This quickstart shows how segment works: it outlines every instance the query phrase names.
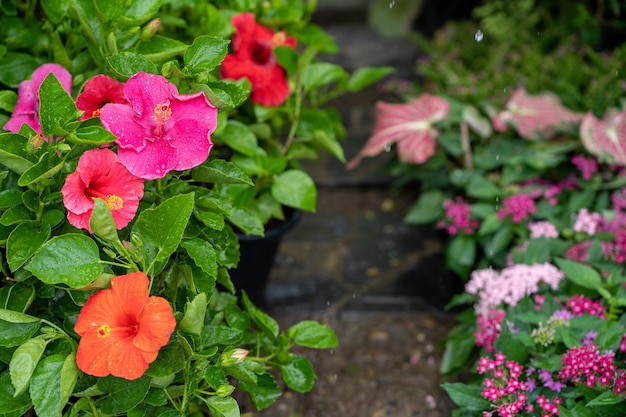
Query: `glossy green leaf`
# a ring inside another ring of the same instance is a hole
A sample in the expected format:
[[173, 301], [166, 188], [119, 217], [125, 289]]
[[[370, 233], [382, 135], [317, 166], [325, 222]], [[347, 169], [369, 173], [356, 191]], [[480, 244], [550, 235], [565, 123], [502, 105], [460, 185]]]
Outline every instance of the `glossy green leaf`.
[[[182, 239], [183, 233], [194, 208], [194, 193], [173, 196], [155, 208], [143, 210], [138, 217], [132, 228], [132, 233], [142, 242], [140, 249], [149, 265], [165, 262], [178, 247]], [[153, 273], [159, 273], [156, 269]]]
[[28, 139], [21, 135], [9, 133], [0, 133], [0, 164], [21, 175], [27, 170], [34, 165], [37, 160], [33, 159], [33, 155], [29, 154], [26, 150], [28, 143]]
[[51, 229], [49, 224], [43, 223], [39, 226], [33, 222], [26, 222], [19, 225], [12, 231], [7, 240], [6, 252], [6, 256], [10, 269], [14, 272], [24, 264], [50, 237]]
[[481, 396], [482, 387], [478, 385], [468, 385], [461, 383], [443, 383], [442, 385], [443, 389], [447, 392], [451, 399], [460, 407], [475, 411], [484, 411], [489, 409], [491, 404]]
[[33, 72], [41, 63], [32, 55], [24, 53], [9, 52], [0, 59], [0, 83], [13, 88], [17, 89], [19, 85], [22, 81], [30, 78]]
[[178, 40], [159, 35], [155, 35], [147, 41], [141, 43], [137, 49], [139, 53], [148, 59], [154, 62], [161, 62], [171, 58], [173, 58], [185, 52], [188, 47], [189, 46]]
[[280, 367], [283, 380], [288, 387], [298, 392], [308, 392], [313, 387], [316, 377], [311, 364], [309, 360], [300, 356], [293, 355], [289, 360]]
[[220, 132], [219, 137], [225, 144], [236, 151], [248, 156], [252, 156], [256, 155], [258, 148], [258, 142], [256, 137], [249, 127], [242, 123], [237, 121], [229, 121], [225, 128]]
[[226, 326], [207, 325], [203, 328], [202, 335], [203, 346], [206, 348], [217, 345], [231, 345], [239, 343], [242, 339], [244, 335], [242, 331], [238, 329]]
[[101, 402], [101, 408], [104, 414], [114, 415], [127, 412], [142, 402], [149, 390], [151, 377], [145, 376], [135, 380], [127, 380], [110, 376], [103, 378], [99, 378], [97, 384], [100, 390], [110, 394]]
[[206, 71], [210, 71], [220, 65], [228, 51], [228, 46], [230, 41], [221, 37], [217, 37], [202, 35], [195, 38], [193, 43], [187, 50], [184, 56], [185, 68], [194, 73]]
[[19, 395], [27, 390], [34, 371], [41, 358], [47, 344], [45, 340], [41, 338], [34, 338], [28, 340], [17, 348], [12, 355], [9, 365], [9, 369], [12, 383], [15, 390], [15, 395]]
[[228, 220], [240, 229], [244, 234], [262, 236], [264, 235], [264, 226], [259, 217], [255, 213], [248, 209], [238, 207], [233, 209], [231, 214], [227, 216]]
[[15, 396], [15, 390], [12, 385], [9, 371], [4, 371], [0, 376], [0, 414], [5, 415], [12, 415], [19, 416], [26, 412], [25, 408], [30, 408], [31, 404], [31, 400], [27, 392]]
[[206, 398], [203, 398], [211, 413], [212, 417], [240, 417], [240, 411], [239, 406], [236, 400], [231, 397], [226, 397], [210, 396]]
[[185, 248], [190, 257], [193, 259], [197, 266], [201, 268], [205, 273], [214, 278], [217, 278], [217, 271], [218, 267], [217, 262], [217, 255], [215, 250], [210, 243], [199, 238], [195, 238], [188, 240], [184, 240], [180, 245]]
[[316, 210], [316, 201], [317, 193], [315, 184], [313, 180], [308, 174], [303, 171], [292, 169], [284, 172], [276, 177], [271, 187], [272, 196], [280, 203], [287, 206], [313, 212]]
[[302, 84], [306, 92], [316, 89], [329, 84], [343, 80], [348, 78], [348, 73], [340, 66], [341, 65], [323, 62], [316, 62], [306, 67], [302, 76]]
[[200, 165], [192, 170], [192, 177], [194, 181], [210, 184], [216, 183], [233, 184], [244, 184], [253, 185], [252, 180], [239, 168], [231, 162], [220, 159], [214, 159]]
[[154, 16], [159, 10], [164, 0], [137, 0], [126, 4], [130, 5], [120, 17], [120, 22], [125, 25], [130, 26], [140, 25], [146, 22]]
[[59, 81], [53, 74], [49, 74], [42, 83], [39, 90], [39, 95], [40, 103], [39, 114], [42, 132], [47, 136], [63, 136], [66, 132], [65, 125], [76, 118], [77, 114], [77, 109], [74, 100], [67, 91], [65, 91]]
[[29, 390], [37, 415], [43, 417], [57, 417], [61, 415], [62, 411], [70, 396], [78, 376], [78, 370], [75, 365], [75, 355], [68, 355], [56, 354], [51, 356], [46, 357], [39, 362], [34, 372], [30, 383]]
[[58, 161], [55, 165], [51, 166], [49, 161], [47, 155], [43, 155], [41, 159], [35, 164], [30, 167], [22, 174], [18, 180], [18, 186], [25, 187], [31, 185], [43, 180], [49, 179], [61, 171], [65, 164], [63, 160]]
[[352, 74], [348, 80], [348, 86], [349, 90], [354, 92], [359, 91], [377, 82], [382, 78], [397, 71], [392, 67], [363, 67], [358, 69]]
[[180, 322], [180, 328], [184, 331], [199, 336], [202, 334], [208, 302], [207, 295], [204, 291], [195, 296], [193, 300], [186, 303], [184, 316]]
[[157, 66], [141, 54], [130, 52], [121, 52], [107, 58], [107, 60], [112, 69], [118, 74], [123, 77], [129, 78], [133, 75], [139, 72], [145, 72], [151, 74], [158, 74]]
[[0, 305], [9, 310], [17, 312], [25, 312], [31, 305], [35, 298], [35, 289], [33, 285], [23, 282], [17, 282], [10, 284], [5, 284], [0, 290]]
[[72, 288], [78, 288], [86, 286], [103, 273], [104, 268], [100, 261], [98, 246], [92, 239], [84, 235], [70, 233], [55, 237], [44, 244], [25, 267], [43, 282], [51, 285], [58, 284], [64, 284]]
[[238, 385], [240, 389], [248, 394], [257, 410], [261, 410], [266, 408], [272, 404], [277, 398], [281, 396], [282, 392], [276, 381], [272, 375], [268, 373], [265, 373], [258, 376], [256, 385], [241, 380]]
[[313, 348], [330, 348], [338, 346], [338, 340], [334, 331], [328, 326], [312, 320], [304, 320], [290, 327], [287, 332], [288, 337], [292, 338], [295, 343], [302, 346]]
[[78, 144], [99, 145], [115, 142], [118, 138], [109, 131], [98, 125], [87, 125], [79, 127], [73, 135], [68, 136], [68, 140]]
[[90, 221], [90, 226], [94, 234], [110, 244], [117, 243], [119, 240], [117, 232], [117, 228], [113, 219], [110, 208], [104, 200], [100, 198], [94, 198], [94, 205]]
[[476, 258], [476, 243], [472, 237], [462, 234], [458, 234], [451, 239], [447, 245], [445, 251], [446, 264], [456, 273], [463, 277], [467, 277]]
[[45, 13], [49, 20], [58, 25], [65, 16], [68, 14], [69, 4], [68, 0], [41, 0], [41, 5]]
[[22, 203], [22, 198], [23, 192], [18, 189], [8, 189], [0, 191], [0, 210], [2, 210], [18, 205]]
[[177, 340], [173, 340], [169, 343], [160, 349], [157, 359], [151, 364], [145, 374], [152, 377], [166, 377], [175, 374], [184, 368], [185, 364], [185, 356], [182, 344]]
[[445, 197], [442, 191], [438, 189], [424, 191], [410, 208], [405, 216], [404, 221], [409, 224], [424, 224], [433, 222], [439, 218], [443, 212], [443, 203]]
[[0, 346], [7, 347], [11, 347], [18, 346], [30, 339], [37, 331], [40, 325], [40, 321], [14, 323], [0, 318]]
[[591, 289], [597, 289], [602, 287], [602, 279], [599, 273], [595, 269], [572, 260], [561, 258], [557, 258], [555, 261], [558, 267], [567, 277], [569, 279], [580, 286]]
[[271, 317], [256, 307], [250, 300], [246, 293], [242, 291], [241, 300], [244, 308], [248, 313], [252, 321], [256, 327], [264, 332], [268, 336], [273, 339], [276, 339], [279, 333], [279, 324]]

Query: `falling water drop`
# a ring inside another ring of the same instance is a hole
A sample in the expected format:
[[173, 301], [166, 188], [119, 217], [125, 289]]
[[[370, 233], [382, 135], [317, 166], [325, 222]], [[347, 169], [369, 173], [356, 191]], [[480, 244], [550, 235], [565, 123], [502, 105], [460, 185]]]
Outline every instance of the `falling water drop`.
[[385, 143], [384, 148], [385, 152], [390, 152], [392, 147], [391, 143]]
[[395, 5], [395, 0], [391, 0], [393, 1], [390, 1], [389, 6], [390, 9], [394, 7]]
[[499, 154], [495, 156], [495, 159], [498, 160], [500, 159], [500, 155]]
[[481, 42], [484, 36], [484, 35], [481, 30], [477, 30], [474, 36], [475, 41], [477, 42]]

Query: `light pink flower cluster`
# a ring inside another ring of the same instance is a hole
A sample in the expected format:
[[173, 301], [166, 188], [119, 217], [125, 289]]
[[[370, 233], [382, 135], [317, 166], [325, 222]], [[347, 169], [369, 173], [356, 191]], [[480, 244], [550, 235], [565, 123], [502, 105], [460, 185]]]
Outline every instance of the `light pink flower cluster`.
[[482, 416], [493, 416], [497, 411], [497, 415], [501, 417], [511, 417], [516, 415], [525, 408], [527, 399], [527, 384], [519, 379], [522, 374], [523, 368], [521, 365], [512, 360], [505, 361], [505, 356], [501, 353], [497, 353], [492, 361], [487, 357], [480, 357], [477, 369], [479, 374], [491, 374], [492, 378], [485, 378], [483, 381], [483, 390], [481, 394], [485, 399], [492, 403], [493, 412], [484, 412]]
[[470, 206], [464, 201], [462, 197], [457, 197], [455, 201], [448, 199], [444, 201], [443, 206], [445, 211], [444, 214], [445, 218], [438, 225], [439, 228], [446, 230], [448, 234], [455, 235], [460, 232], [469, 235], [473, 234], [479, 226], [479, 221], [470, 219]]
[[505, 319], [506, 313], [504, 310], [492, 309], [485, 314], [477, 316], [478, 329], [475, 331], [474, 336], [476, 345], [483, 348], [488, 352], [495, 352], [494, 344], [501, 331], [501, 322]]
[[500, 273], [492, 269], [485, 269], [473, 271], [465, 288], [468, 293], [477, 294], [479, 299], [475, 306], [475, 310], [478, 315], [486, 314], [491, 309], [503, 303], [514, 307], [523, 297], [530, 296], [538, 292], [540, 282], [548, 285], [555, 291], [558, 287], [560, 282], [564, 277], [564, 273], [550, 263], [530, 265], [518, 264], [504, 268]]
[[559, 238], [559, 233], [556, 227], [551, 222], [547, 221], [538, 221], [536, 222], [532, 222], [527, 225], [530, 231], [530, 238], [535, 239], [540, 237], [553, 238]]
[[622, 369], [618, 369], [614, 363], [615, 355], [613, 351], [606, 351], [600, 355], [598, 346], [595, 343], [587, 346], [582, 346], [571, 348], [563, 354], [561, 361], [563, 366], [559, 373], [559, 378], [563, 381], [569, 381], [573, 383], [580, 383], [590, 387], [602, 389], [610, 388], [617, 394], [624, 393], [626, 386], [626, 370]]
[[573, 231], [586, 233], [590, 235], [596, 234], [603, 221], [603, 216], [599, 213], [593, 213], [589, 212], [587, 208], [582, 208], [579, 212], [576, 219], [573, 229]]
[[534, 201], [529, 195], [523, 194], [511, 196], [505, 199], [502, 204], [502, 208], [496, 213], [498, 219], [501, 220], [510, 214], [513, 223], [520, 223], [526, 219], [528, 215], [536, 212], [536, 207]]
[[571, 161], [581, 172], [583, 179], [588, 180], [592, 178], [594, 173], [598, 172], [598, 162], [596, 158], [590, 157], [592, 158], [587, 158], [581, 155], [576, 155], [572, 157]]

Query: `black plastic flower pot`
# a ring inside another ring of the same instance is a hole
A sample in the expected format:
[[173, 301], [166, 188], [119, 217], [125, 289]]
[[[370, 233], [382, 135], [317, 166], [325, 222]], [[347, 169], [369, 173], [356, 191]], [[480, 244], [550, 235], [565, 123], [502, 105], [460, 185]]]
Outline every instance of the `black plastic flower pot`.
[[279, 247], [284, 235], [296, 226], [302, 215], [301, 210], [285, 209], [286, 220], [267, 228], [264, 236], [238, 235], [240, 246], [240, 261], [237, 268], [230, 270], [230, 276], [235, 288], [239, 291], [244, 290], [254, 304], [260, 307], [265, 306], [265, 292]]

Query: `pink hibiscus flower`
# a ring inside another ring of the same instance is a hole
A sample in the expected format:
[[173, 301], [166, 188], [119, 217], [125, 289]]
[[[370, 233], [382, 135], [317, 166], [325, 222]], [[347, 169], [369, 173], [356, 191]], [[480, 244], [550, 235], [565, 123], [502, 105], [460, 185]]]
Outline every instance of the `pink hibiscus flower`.
[[514, 93], [508, 102], [505, 110], [495, 115], [492, 121], [495, 129], [501, 132], [506, 131], [509, 125], [513, 126], [521, 137], [528, 140], [549, 139], [555, 132], [556, 128], [581, 122], [582, 115], [571, 111], [562, 106], [558, 97], [551, 93], [545, 93], [533, 96], [529, 95], [521, 86]]
[[408, 163], [420, 164], [426, 161], [435, 153], [436, 145], [436, 140], [439, 135], [439, 131], [433, 128], [433, 124], [444, 119], [449, 114], [449, 103], [442, 98], [425, 93], [419, 97], [407, 103], [397, 104], [381, 102], [376, 103], [375, 122], [373, 132], [365, 146], [347, 165], [349, 169], [356, 167], [363, 157], [377, 155], [396, 142], [399, 159]]
[[84, 113], [79, 120], [84, 120], [92, 117], [96, 117], [100, 116], [101, 108], [108, 103], [128, 104], [123, 90], [124, 84], [108, 76], [102, 74], [98, 74], [86, 82], [82, 92], [78, 96], [76, 100], [76, 105], [78, 109], [84, 111]]
[[217, 124], [217, 110], [208, 100], [203, 92], [192, 94], [178, 94], [177, 88], [164, 77], [140, 72], [131, 77], [124, 86], [124, 95], [130, 104], [107, 103], [102, 107], [100, 116], [103, 126], [117, 137], [118, 155], [121, 162], [131, 173], [141, 178], [150, 180], [164, 177], [169, 172], [173, 170], [181, 171], [195, 167], [206, 160], [213, 145], [210, 136]]
[[580, 136], [583, 144], [589, 152], [608, 162], [626, 165], [626, 110], [619, 112], [614, 109], [610, 109], [602, 120], [598, 119], [590, 112], [585, 115], [580, 126]]
[[278, 106], [286, 100], [290, 93], [285, 70], [278, 64], [273, 49], [279, 46], [288, 46], [295, 49], [296, 42], [295, 38], [286, 36], [284, 32], [275, 32], [270, 29], [256, 23], [254, 13], [242, 13], [234, 16], [231, 21], [235, 29], [232, 41], [233, 54], [228, 54], [222, 63], [221, 70], [221, 78], [239, 79], [247, 77], [251, 84], [251, 101], [264, 106]]
[[18, 96], [16, 105], [11, 117], [4, 126], [4, 129], [15, 133], [19, 132], [21, 126], [25, 123], [38, 133], [42, 133], [39, 118], [39, 108], [40, 104], [39, 97], [39, 89], [47, 75], [52, 74], [57, 78], [64, 89], [69, 93], [71, 92], [72, 80], [72, 76], [65, 68], [58, 64], [48, 63], [40, 66], [33, 72], [31, 80], [26, 80], [21, 82], [18, 88]]
[[122, 229], [134, 218], [139, 202], [143, 196], [144, 181], [130, 173], [120, 162], [117, 155], [109, 149], [93, 149], [85, 152], [80, 158], [75, 172], [68, 175], [62, 189], [63, 201], [68, 213], [68, 221], [75, 227], [85, 229], [92, 233], [90, 226], [90, 219], [93, 211], [94, 203], [93, 198], [100, 198], [104, 200], [111, 210], [112, 216], [117, 228]]

